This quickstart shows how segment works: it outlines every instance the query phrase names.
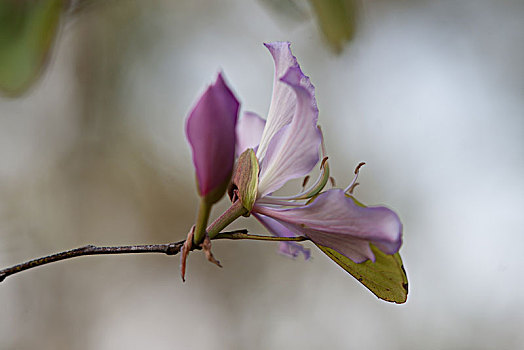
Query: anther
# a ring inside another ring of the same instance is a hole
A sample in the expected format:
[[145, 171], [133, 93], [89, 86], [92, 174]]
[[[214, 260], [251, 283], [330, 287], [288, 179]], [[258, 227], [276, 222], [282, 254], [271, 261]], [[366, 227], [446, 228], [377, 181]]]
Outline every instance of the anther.
[[354, 172], [355, 175], [352, 181], [346, 188], [344, 191], [346, 193], [352, 194], [352, 193], [354, 189], [358, 184], [356, 181], [357, 181], [359, 174], [360, 169], [364, 164], [365, 166], [365, 162], [360, 162], [355, 169]]
[[354, 172], [357, 175], [359, 172], [361, 167], [365, 165], [367, 163], [363, 162], [360, 162], [355, 169]]
[[320, 169], [323, 169], [325, 165], [326, 161], [327, 163], [328, 158], [327, 156], [323, 158], [320, 166]]
[[302, 188], [305, 188], [310, 178], [310, 177], [308, 174], [304, 179], [302, 184]]

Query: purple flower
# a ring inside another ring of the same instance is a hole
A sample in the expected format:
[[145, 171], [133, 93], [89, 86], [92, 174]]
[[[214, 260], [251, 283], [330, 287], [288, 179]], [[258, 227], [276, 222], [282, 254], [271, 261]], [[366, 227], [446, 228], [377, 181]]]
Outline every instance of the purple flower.
[[193, 161], [196, 171], [197, 185], [200, 196], [210, 203], [218, 201], [224, 194], [231, 176], [235, 154], [235, 129], [238, 117], [239, 103], [225, 82], [221, 72], [219, 73], [215, 82], [207, 88], [189, 114], [186, 125], [186, 133], [188, 140], [192, 147]]
[[[375, 262], [375, 257], [369, 245], [373, 244], [386, 254], [395, 254], [401, 246], [402, 226], [398, 217], [393, 211], [383, 207], [364, 207], [355, 203], [354, 199], [346, 193], [351, 186], [347, 190], [333, 189], [320, 193], [324, 187], [329, 173], [327, 164], [322, 164], [322, 174], [312, 187], [294, 196], [278, 197], [271, 195], [283, 186], [287, 181], [307, 175], [319, 161], [319, 151], [323, 137], [317, 125], [318, 111], [314, 94], [314, 88], [308, 77], [303, 74], [286, 41], [266, 44], [275, 62], [275, 77], [271, 103], [266, 121], [253, 113], [245, 113], [237, 125], [237, 155], [249, 148], [255, 149], [260, 168], [257, 194], [252, 213], [269, 231], [278, 236], [287, 237], [297, 235], [306, 236], [315, 243], [332, 249], [358, 263], [369, 259]], [[309, 252], [296, 243], [280, 247], [282, 251], [294, 256], [301, 252], [307, 257]]]

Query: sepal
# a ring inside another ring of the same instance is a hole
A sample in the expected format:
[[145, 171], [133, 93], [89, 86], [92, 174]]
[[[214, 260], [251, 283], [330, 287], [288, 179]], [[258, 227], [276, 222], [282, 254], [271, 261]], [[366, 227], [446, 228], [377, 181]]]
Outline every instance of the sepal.
[[259, 164], [253, 149], [249, 148], [240, 155], [237, 161], [233, 175], [232, 182], [232, 186], [230, 189], [230, 198], [236, 194], [241, 202], [244, 208], [248, 210], [248, 214], [253, 208], [253, 206], [257, 197], [259, 169]]

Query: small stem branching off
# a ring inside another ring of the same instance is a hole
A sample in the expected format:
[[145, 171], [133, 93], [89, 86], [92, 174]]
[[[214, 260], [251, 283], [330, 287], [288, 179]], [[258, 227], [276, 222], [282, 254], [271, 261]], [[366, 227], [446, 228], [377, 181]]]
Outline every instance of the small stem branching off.
[[[81, 256], [97, 255], [118, 254], [158, 253], [169, 255], [176, 255], [180, 252], [185, 240], [179, 242], [164, 244], [133, 245], [123, 246], [99, 246], [89, 245], [34, 259], [0, 270], [0, 283], [7, 277], [14, 274], [40, 266], [59, 261]], [[282, 241], [305, 241], [310, 239], [302, 236], [296, 237], [276, 237], [248, 234], [248, 230], [234, 230], [236, 231], [223, 232], [216, 235], [213, 240], [221, 239], [240, 240]], [[196, 246], [192, 249], [199, 249]]]

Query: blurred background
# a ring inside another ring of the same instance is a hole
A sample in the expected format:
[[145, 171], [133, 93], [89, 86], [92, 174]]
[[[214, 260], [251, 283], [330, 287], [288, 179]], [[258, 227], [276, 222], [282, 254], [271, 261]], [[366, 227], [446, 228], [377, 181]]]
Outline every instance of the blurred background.
[[[42, 267], [7, 278], [0, 286], [0, 349], [319, 349], [517, 349], [524, 341], [524, 254], [524, 97], [524, 2], [520, 0], [495, 1], [379, 0], [281, 1], [275, 0], [229, 1], [30, 0], [2, 2], [0, 16], [0, 268], [36, 257], [87, 244], [112, 245], [171, 242], [183, 239], [194, 220], [197, 204], [191, 155], [184, 134], [184, 118], [198, 96], [222, 69], [245, 109], [265, 115], [270, 103], [274, 64], [262, 42], [288, 40], [303, 69], [314, 84], [333, 174], [340, 187], [350, 182], [355, 165], [365, 160], [356, 194], [366, 204], [384, 204], [398, 212], [405, 226], [402, 253], [410, 284], [408, 303], [396, 306], [379, 300], [312, 245], [311, 261], [280, 256], [274, 243], [217, 241], [213, 251], [225, 267], [219, 270], [200, 254], [190, 255], [186, 284], [179, 279], [179, 257], [152, 255], [84, 257]], [[235, 223], [233, 227], [266, 233], [251, 217]], [[213, 210], [214, 217], [227, 207], [227, 199]]]

